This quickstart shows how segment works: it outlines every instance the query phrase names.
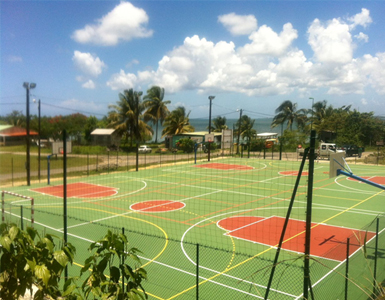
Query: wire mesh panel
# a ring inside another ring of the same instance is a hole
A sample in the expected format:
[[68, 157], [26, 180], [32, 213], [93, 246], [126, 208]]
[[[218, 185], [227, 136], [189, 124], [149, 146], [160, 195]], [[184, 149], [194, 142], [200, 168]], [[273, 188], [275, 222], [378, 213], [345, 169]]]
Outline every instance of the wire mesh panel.
[[[67, 166], [68, 176], [66, 181], [53, 177], [49, 186], [46, 182], [34, 183], [29, 187], [12, 187], [11, 191], [35, 198], [35, 216], [37, 228], [61, 235], [67, 225], [68, 239], [77, 249], [76, 262], [69, 272], [73, 275], [78, 275], [86, 257], [90, 243], [102, 238], [107, 230], [124, 231], [131, 246], [141, 250], [140, 259], [149, 276], [143, 287], [150, 296], [157, 299], [189, 299], [198, 297], [202, 299], [239, 299], [243, 297], [254, 299], [264, 299], [273, 267], [275, 271], [270, 283], [269, 299], [300, 299], [303, 292], [304, 272], [304, 252], [309, 174], [308, 165], [299, 173], [300, 162], [295, 160], [264, 159], [262, 155], [233, 157], [213, 152], [209, 163], [203, 150], [196, 155], [184, 153], [140, 153], [136, 173], [136, 154], [124, 155], [110, 150], [108, 155], [84, 156], [81, 168], [77, 171]], [[315, 163], [310, 254], [310, 281], [314, 295], [326, 299], [343, 296], [345, 284], [346, 237], [352, 239], [349, 292], [361, 299], [363, 294], [352, 284], [360, 278], [369, 278], [370, 274], [365, 268], [374, 269], [369, 257], [373, 256], [374, 230], [365, 228], [380, 212], [385, 195], [357, 181], [343, 177], [329, 178], [329, 165], [326, 161]], [[363, 176], [372, 176], [381, 173], [374, 167], [356, 166]], [[8, 217], [20, 218], [16, 200], [11, 200], [6, 203], [11, 207]], [[384, 262], [382, 258], [377, 260], [379, 279], [383, 278]], [[374, 283], [372, 279], [363, 289], [370, 289]], [[293, 206], [290, 215], [286, 215], [292, 199]], [[379, 239], [379, 249], [384, 249], [383, 241]], [[368, 245], [364, 254], [362, 244]], [[298, 181], [296, 193], [292, 192]], [[284, 225], [287, 230], [282, 237]], [[277, 249], [281, 239], [281, 248]]]

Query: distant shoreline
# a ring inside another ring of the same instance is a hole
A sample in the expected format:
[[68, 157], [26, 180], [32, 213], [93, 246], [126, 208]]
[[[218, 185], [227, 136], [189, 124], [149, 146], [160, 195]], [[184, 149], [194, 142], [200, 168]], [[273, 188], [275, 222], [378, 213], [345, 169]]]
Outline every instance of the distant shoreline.
[[[281, 134], [281, 127], [271, 128], [271, 124], [274, 118], [255, 118], [254, 128], [258, 133], [271, 132]], [[190, 118], [190, 123], [195, 129], [195, 131], [204, 131], [208, 130], [209, 120], [204, 118]], [[226, 119], [226, 124], [229, 129], [237, 129], [236, 126], [238, 119]], [[161, 126], [158, 130], [158, 141], [162, 141], [165, 139], [161, 137], [163, 128]], [[152, 140], [155, 141], [155, 131]], [[156, 126], [153, 126], [154, 131]]]

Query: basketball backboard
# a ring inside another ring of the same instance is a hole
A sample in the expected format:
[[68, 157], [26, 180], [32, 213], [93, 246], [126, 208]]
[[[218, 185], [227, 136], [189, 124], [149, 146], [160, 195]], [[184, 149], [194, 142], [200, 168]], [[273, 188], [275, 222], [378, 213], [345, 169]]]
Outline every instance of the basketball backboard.
[[[52, 154], [56, 155], [59, 154], [63, 154], [63, 152], [64, 146], [62, 141], [57, 141], [59, 142], [52, 142]], [[72, 152], [72, 143], [71, 141], [67, 141], [66, 144], [66, 150], [67, 154], [68, 154]]]

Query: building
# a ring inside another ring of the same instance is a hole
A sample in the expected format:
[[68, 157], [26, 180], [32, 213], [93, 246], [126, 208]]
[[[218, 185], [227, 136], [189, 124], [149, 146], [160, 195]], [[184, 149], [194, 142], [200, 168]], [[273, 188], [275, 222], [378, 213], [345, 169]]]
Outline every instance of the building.
[[120, 134], [118, 134], [117, 130], [113, 129], [95, 129], [95, 130], [91, 132], [91, 144], [94, 145], [110, 147], [118, 147], [120, 146], [121, 138]]
[[[172, 148], [176, 148], [176, 143], [181, 139], [186, 138], [190, 138], [196, 143], [208, 142], [204, 139], [209, 135], [208, 131], [199, 131], [195, 132], [191, 132], [176, 134], [172, 136], [166, 137], [166, 147], [171, 149]], [[231, 148], [233, 138], [232, 134], [232, 130], [222, 130], [222, 132], [211, 132], [211, 134], [214, 137], [213, 142], [217, 144], [219, 148]]]
[[[25, 128], [15, 126], [11, 125], [0, 125], [0, 146], [1, 146], [21, 145], [26, 144], [26, 140], [27, 132]], [[29, 132], [31, 138], [38, 136], [38, 132], [31, 130]]]

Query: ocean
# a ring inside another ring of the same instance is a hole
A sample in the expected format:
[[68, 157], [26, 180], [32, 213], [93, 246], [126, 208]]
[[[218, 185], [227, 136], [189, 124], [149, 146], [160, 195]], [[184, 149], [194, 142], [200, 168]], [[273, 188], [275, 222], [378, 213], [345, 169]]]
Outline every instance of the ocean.
[[[281, 131], [280, 127], [271, 128], [272, 118], [258, 118], [256, 119], [255, 120], [254, 126], [253, 128], [259, 133], [269, 132], [278, 133], [278, 135], [280, 135]], [[195, 131], [206, 131], [208, 130], [209, 120], [207, 119], [190, 119], [190, 123], [195, 129]], [[226, 119], [226, 125], [227, 125], [229, 129], [237, 129], [236, 127], [236, 123], [239, 119]], [[163, 129], [161, 126], [159, 129], [158, 127], [158, 141], [162, 141], [165, 139], [160, 137]], [[155, 139], [155, 134], [154, 132], [153, 139], [154, 141]], [[155, 130], [155, 126], [153, 126], [154, 131]]]

